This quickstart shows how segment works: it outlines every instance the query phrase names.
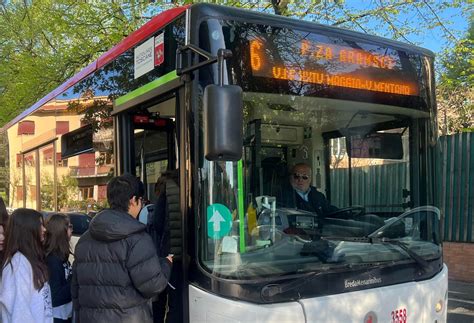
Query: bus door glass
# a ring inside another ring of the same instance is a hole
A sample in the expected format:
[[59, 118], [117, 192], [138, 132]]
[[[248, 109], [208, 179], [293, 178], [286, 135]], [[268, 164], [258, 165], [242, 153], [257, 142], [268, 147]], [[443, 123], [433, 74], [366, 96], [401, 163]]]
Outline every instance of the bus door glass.
[[154, 191], [154, 186], [160, 175], [168, 169], [174, 168], [176, 164], [175, 157], [176, 142], [175, 121], [175, 108], [176, 100], [172, 98], [153, 105], [147, 108], [138, 109], [131, 113], [131, 120], [134, 130], [134, 146], [135, 173], [142, 180], [146, 187], [146, 198], [151, 202], [155, 200]]

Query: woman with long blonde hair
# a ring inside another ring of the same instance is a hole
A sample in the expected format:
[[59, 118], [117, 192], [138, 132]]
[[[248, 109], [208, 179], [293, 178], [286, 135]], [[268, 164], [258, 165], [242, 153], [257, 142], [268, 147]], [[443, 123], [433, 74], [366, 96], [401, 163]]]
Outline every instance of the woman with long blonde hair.
[[71, 322], [72, 312], [71, 285], [71, 280], [72, 268], [68, 259], [71, 253], [70, 248], [70, 242], [73, 227], [68, 216], [61, 213], [56, 213], [49, 216], [46, 225], [46, 230], [45, 251], [49, 274], [49, 283], [51, 288], [54, 323], [65, 322]]

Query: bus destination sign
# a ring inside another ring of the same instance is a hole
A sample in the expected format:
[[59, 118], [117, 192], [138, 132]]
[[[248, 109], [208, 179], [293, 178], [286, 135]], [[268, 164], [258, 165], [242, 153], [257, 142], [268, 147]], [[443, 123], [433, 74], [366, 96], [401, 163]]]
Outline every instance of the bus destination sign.
[[[394, 51], [372, 51], [344, 46], [311, 41], [305, 39], [293, 42], [292, 46], [284, 47], [256, 38], [250, 40], [250, 59], [252, 74], [255, 76], [308, 83], [319, 84], [326, 86], [334, 86], [409, 96], [415, 96], [420, 93], [415, 79], [407, 80], [407, 73], [400, 73], [401, 69], [400, 60]], [[278, 55], [272, 55], [277, 51]]]

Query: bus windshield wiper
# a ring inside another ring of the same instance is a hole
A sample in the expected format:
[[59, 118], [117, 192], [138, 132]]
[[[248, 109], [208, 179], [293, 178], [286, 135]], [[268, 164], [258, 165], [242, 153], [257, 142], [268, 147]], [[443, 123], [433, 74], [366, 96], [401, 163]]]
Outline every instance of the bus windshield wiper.
[[334, 241], [334, 240], [351, 242], [355, 242], [375, 244], [379, 243], [380, 244], [385, 244], [397, 246], [401, 249], [422, 268], [425, 272], [432, 270], [431, 264], [422, 257], [408, 247], [408, 245], [396, 239], [392, 239], [383, 237], [339, 237], [335, 236], [333, 237], [322, 237], [321, 239], [329, 240]]
[[[284, 283], [276, 283], [268, 284], [262, 287], [261, 291], [261, 295], [262, 299], [266, 301], [271, 302], [273, 296], [292, 290], [297, 289], [307, 284], [311, 280], [316, 277], [328, 271], [322, 269], [321, 271], [311, 272], [305, 274], [297, 278]], [[332, 269], [337, 269], [337, 270], [353, 268], [353, 264], [343, 264], [339, 265], [331, 266]]]
[[296, 289], [304, 285], [311, 279], [321, 274], [323, 272], [312, 272], [296, 279], [296, 281], [292, 280], [291, 281], [279, 284], [269, 284], [262, 287], [261, 292], [261, 297], [263, 300], [271, 302], [273, 296], [286, 292], [293, 289]]
[[[408, 247], [408, 245], [398, 240], [394, 239], [375, 237], [342, 237], [334, 236], [332, 237], [321, 237], [322, 240], [341, 241], [377, 244], [385, 244], [397, 246], [401, 249], [412, 259], [419, 265], [424, 272], [428, 272], [432, 270], [431, 264], [422, 257]], [[317, 272], [312, 272], [305, 275], [294, 280], [279, 284], [269, 284], [264, 286], [261, 291], [261, 296], [263, 300], [270, 301], [273, 296], [298, 288], [308, 283], [308, 281], [327, 271], [319, 271]], [[333, 266], [334, 269], [345, 269], [357, 267], [357, 264], [346, 264], [348, 263], [337, 266]]]

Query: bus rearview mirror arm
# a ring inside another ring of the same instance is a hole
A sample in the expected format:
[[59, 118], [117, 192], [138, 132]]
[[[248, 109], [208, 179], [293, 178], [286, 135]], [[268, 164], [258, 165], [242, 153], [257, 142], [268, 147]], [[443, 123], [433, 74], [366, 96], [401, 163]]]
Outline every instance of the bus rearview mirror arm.
[[[219, 49], [217, 56], [214, 56], [210, 53], [194, 45], [190, 44], [185, 46], [180, 46], [176, 51], [176, 75], [181, 76], [190, 73], [200, 68], [228, 58], [232, 57], [232, 51], [225, 49]], [[185, 68], [183, 68], [183, 54], [187, 52], [195, 53], [207, 59], [195, 64]]]

